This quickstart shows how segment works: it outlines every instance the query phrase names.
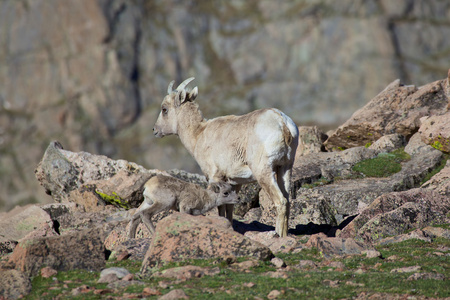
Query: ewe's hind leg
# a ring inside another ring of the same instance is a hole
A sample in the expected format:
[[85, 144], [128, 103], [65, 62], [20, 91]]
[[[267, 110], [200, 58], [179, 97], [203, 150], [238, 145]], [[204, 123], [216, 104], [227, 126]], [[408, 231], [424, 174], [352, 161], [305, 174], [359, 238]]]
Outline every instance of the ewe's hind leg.
[[127, 235], [128, 239], [135, 238], [137, 228], [141, 220], [139, 213], [136, 212], [131, 218], [131, 219], [129, 223], [129, 227]]
[[[280, 189], [276, 176], [276, 172], [269, 169], [266, 169], [259, 173], [257, 180], [260, 185], [274, 204], [277, 210], [276, 231], [281, 238], [287, 236], [288, 229], [289, 207], [289, 203], [288, 199], [284, 195], [285, 185]], [[275, 167], [276, 171], [279, 167]]]

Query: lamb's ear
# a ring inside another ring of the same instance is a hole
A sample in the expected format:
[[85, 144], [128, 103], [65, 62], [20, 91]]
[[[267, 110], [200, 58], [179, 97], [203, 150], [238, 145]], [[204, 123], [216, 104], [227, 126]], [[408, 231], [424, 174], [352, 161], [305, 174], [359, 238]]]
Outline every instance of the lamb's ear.
[[182, 90], [177, 92], [176, 96], [175, 97], [175, 105], [178, 106], [182, 104], [182, 103], [186, 101], [187, 95], [185, 90], [184, 89]]
[[195, 100], [198, 95], [198, 87], [195, 87], [192, 91], [188, 93], [186, 99], [187, 101], [191, 101], [191, 102]]
[[211, 183], [210, 185], [209, 183], [208, 189], [209, 189], [215, 193], [219, 193], [220, 192], [220, 188], [219, 184], [215, 183]]

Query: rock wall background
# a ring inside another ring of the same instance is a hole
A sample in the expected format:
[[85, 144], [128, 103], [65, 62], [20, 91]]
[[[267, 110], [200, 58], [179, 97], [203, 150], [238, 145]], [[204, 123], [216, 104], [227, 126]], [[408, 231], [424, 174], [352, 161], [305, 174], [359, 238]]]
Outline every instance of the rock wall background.
[[405, 84], [420, 85], [444, 78], [450, 65], [450, 2], [435, 0], [403, 0], [293, 1], [278, 3], [269, 0], [247, 1], [65, 0], [0, 0], [0, 210], [8, 210], [17, 204], [51, 201], [44, 193], [34, 176], [34, 170], [50, 141], [56, 139], [72, 151], [84, 151], [137, 162], [147, 168], [171, 169], [176, 168], [198, 173], [198, 167], [176, 137], [155, 139], [151, 131], [169, 82], [174, 78], [177, 82], [194, 75], [200, 92], [198, 101], [207, 119], [224, 114], [241, 114], [260, 107], [273, 106], [285, 111], [300, 125], [318, 125], [324, 128], [335, 128], [398, 77]]

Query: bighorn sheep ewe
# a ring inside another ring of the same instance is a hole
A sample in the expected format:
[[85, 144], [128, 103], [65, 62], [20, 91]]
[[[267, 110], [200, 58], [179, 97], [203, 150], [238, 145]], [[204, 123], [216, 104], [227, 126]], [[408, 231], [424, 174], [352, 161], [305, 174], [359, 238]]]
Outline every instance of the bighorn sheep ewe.
[[198, 215], [203, 214], [215, 207], [227, 204], [236, 204], [239, 200], [236, 192], [232, 190], [232, 185], [225, 183], [211, 184], [209, 189], [204, 189], [195, 184], [186, 182], [169, 176], [158, 175], [149, 179], [144, 186], [144, 200], [131, 219], [128, 234], [129, 239], [135, 237], [137, 227], [141, 220], [152, 234], [156, 231], [150, 218], [157, 213], [170, 209], [176, 210], [193, 215]]
[[[238, 192], [242, 184], [257, 181], [273, 202], [277, 209], [276, 232], [282, 237], [287, 235], [288, 228], [289, 208], [290, 176], [298, 143], [298, 128], [290, 118], [278, 109], [260, 109], [241, 116], [228, 115], [208, 120], [204, 118], [198, 106], [194, 101], [198, 94], [197, 86], [190, 93], [184, 88], [195, 78], [189, 78], [179, 85], [176, 90], [172, 91], [173, 81], [169, 84], [168, 94], [163, 100], [160, 114], [153, 129], [155, 137], [161, 137], [173, 134], [178, 135], [181, 141], [197, 162], [210, 183], [224, 181], [231, 183]], [[233, 205], [219, 206], [219, 214], [232, 220]]]

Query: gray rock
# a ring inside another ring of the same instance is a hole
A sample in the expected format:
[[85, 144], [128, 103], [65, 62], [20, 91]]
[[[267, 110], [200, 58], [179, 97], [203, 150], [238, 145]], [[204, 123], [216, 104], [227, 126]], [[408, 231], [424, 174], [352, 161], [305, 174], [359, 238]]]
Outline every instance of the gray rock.
[[351, 238], [346, 238], [346, 239], [335, 237], [328, 237], [323, 234], [313, 234], [310, 238], [304, 247], [317, 248], [325, 257], [329, 257], [335, 255], [348, 255], [361, 254], [367, 250], [375, 250], [369, 245], [358, 242]]
[[31, 292], [32, 288], [31, 281], [29, 277], [24, 273], [20, 271], [11, 269], [12, 270], [0, 269], [0, 295], [8, 299], [18, 299], [27, 295]]
[[450, 199], [433, 191], [418, 188], [407, 191], [389, 193], [381, 196], [374, 201], [344, 228], [340, 233], [339, 237], [351, 237], [368, 242], [374, 242], [386, 237], [402, 234], [411, 229], [419, 229], [427, 226], [431, 224], [444, 224], [450, 221], [447, 215], [450, 210]]
[[118, 277], [117, 278], [121, 279], [130, 273], [127, 269], [119, 267], [110, 267], [112, 268], [103, 269], [100, 274], [100, 278], [109, 274], [114, 274]]
[[436, 191], [440, 194], [445, 196], [450, 197], [450, 160], [447, 160], [445, 167], [438, 173], [434, 175], [431, 179], [424, 183], [421, 187], [424, 188]]
[[156, 170], [147, 170], [137, 164], [123, 160], [113, 160], [105, 156], [95, 155], [85, 152], [76, 153], [63, 150], [61, 144], [57, 142], [52, 142], [48, 147], [41, 161], [36, 169], [36, 177], [45, 189], [47, 193], [51, 195], [56, 202], [77, 202], [89, 210], [102, 210], [97, 206], [103, 206], [106, 204], [113, 204], [124, 208], [137, 207], [142, 201], [143, 184], [151, 177], [164, 172]]
[[48, 213], [39, 207], [35, 205], [30, 205], [25, 207], [17, 207], [12, 211], [4, 215], [0, 222], [0, 242], [18, 241], [34, 230], [39, 228], [42, 224], [49, 223], [53, 223]]
[[418, 131], [421, 137], [422, 141], [429, 145], [430, 145], [439, 150], [445, 152], [450, 152], [450, 110], [440, 115], [435, 115], [428, 117], [423, 117], [421, 120], [421, 125]]
[[[438, 166], [442, 158], [442, 152], [428, 146], [420, 151], [413, 151], [414, 154], [410, 160], [403, 163], [401, 171], [386, 178], [345, 179], [311, 188], [301, 188], [296, 191], [296, 199], [292, 199], [290, 227], [311, 222], [318, 224], [329, 224], [334, 225], [343, 221], [344, 217], [358, 214], [374, 200], [381, 195], [395, 191], [402, 191], [417, 187], [429, 172]], [[363, 146], [343, 151], [349, 154], [344, 156], [351, 158], [345, 161], [337, 153], [334, 158], [333, 153], [326, 153], [330, 163], [327, 167], [335, 174], [345, 174], [351, 171], [351, 167], [363, 158], [371, 158], [375, 150], [365, 151]], [[317, 156], [307, 156], [301, 158], [299, 162], [295, 162], [294, 179], [297, 184], [308, 179], [312, 181], [316, 178], [321, 178], [323, 173], [319, 166], [327, 160], [315, 159]], [[272, 207], [270, 202], [262, 202], [263, 211], [261, 221], [273, 225], [271, 211]], [[360, 155], [350, 155], [355, 152]]]

